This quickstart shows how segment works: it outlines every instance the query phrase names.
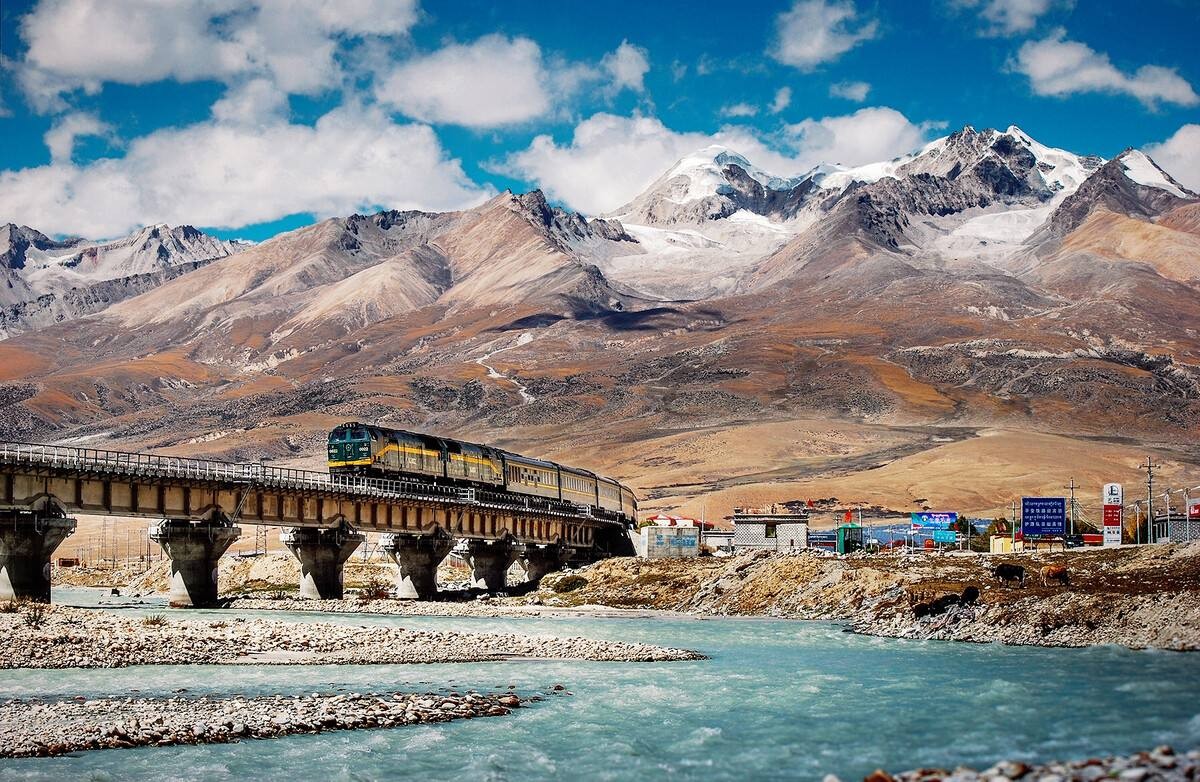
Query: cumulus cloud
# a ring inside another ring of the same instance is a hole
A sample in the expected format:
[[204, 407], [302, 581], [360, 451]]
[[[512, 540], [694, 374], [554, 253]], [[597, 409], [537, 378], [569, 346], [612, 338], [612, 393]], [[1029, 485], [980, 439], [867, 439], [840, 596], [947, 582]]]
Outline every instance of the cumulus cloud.
[[74, 151], [76, 139], [88, 136], [112, 137], [112, 127], [93, 114], [81, 112], [74, 112], [61, 117], [44, 135], [44, 141], [51, 154], [52, 161], [56, 163], [64, 162], [69, 163]]
[[801, 152], [803, 159], [815, 163], [830, 163], [853, 166], [892, 159], [922, 146], [933, 129], [943, 127], [943, 123], [927, 122], [914, 124], [898, 111], [887, 107], [866, 107], [848, 115], [809, 119], [787, 126], [786, 131], [792, 140], [792, 145]]
[[1143, 149], [1159, 166], [1179, 182], [1194, 192], [1200, 192], [1200, 124], [1184, 124], [1174, 134], [1163, 142], [1147, 145]]
[[29, 50], [17, 67], [20, 84], [33, 105], [44, 111], [63, 107], [62, 94], [76, 90], [96, 93], [105, 81], [138, 85], [170, 78], [182, 82], [209, 79], [224, 81], [266, 75], [288, 92], [313, 92], [334, 85], [340, 77], [335, 55], [341, 38], [364, 36], [394, 36], [406, 34], [418, 19], [417, 0], [343, 0], [335, 4], [319, 0], [258, 0], [250, 5], [232, 0], [129, 0], [119, 3], [102, 0], [42, 0], [20, 20], [20, 33]]
[[613, 90], [629, 89], [639, 93], [644, 91], [644, 77], [650, 68], [648, 53], [646, 49], [631, 44], [624, 40], [615, 51], [606, 55], [602, 60], [601, 65], [611, 76]]
[[866, 99], [871, 87], [869, 83], [858, 81], [846, 81], [844, 82], [838, 82], [830, 85], [829, 92], [830, 96], [834, 97], [838, 97], [857, 102], [862, 102]]
[[784, 64], [809, 71], [824, 63], [836, 59], [862, 42], [876, 37], [879, 23], [873, 19], [865, 19], [855, 26], [859, 14], [852, 0], [796, 0], [790, 9], [776, 17], [776, 35], [772, 46], [768, 52], [771, 57]]
[[492, 127], [521, 122], [546, 114], [552, 105], [540, 47], [527, 37], [510, 39], [500, 35], [489, 35], [469, 44], [452, 44], [427, 55], [414, 58], [399, 65], [376, 86], [376, 98], [407, 115], [426, 122], [455, 124], [470, 127]]
[[212, 105], [211, 111], [214, 119], [226, 122], [264, 123], [273, 121], [285, 115], [288, 107], [287, 95], [268, 79], [256, 79], [229, 88], [224, 96]]
[[721, 108], [720, 113], [722, 116], [734, 118], [752, 117], [757, 115], [759, 111], [758, 107], [748, 103], [743, 102], [725, 106]]
[[646, 51], [625, 41], [596, 66], [555, 58], [548, 63], [537, 43], [525, 37], [509, 38], [493, 33], [468, 44], [452, 43], [430, 53], [400, 63], [378, 81], [375, 88], [376, 99], [406, 115], [425, 122], [477, 128], [490, 128], [521, 123], [545, 116], [588, 85], [607, 81], [606, 91], [612, 94], [624, 89], [644, 91], [643, 78], [649, 67]]
[[1012, 35], [1028, 32], [1034, 28], [1040, 18], [1056, 7], [1070, 7], [1074, 0], [954, 0], [955, 5], [965, 8], [979, 9], [980, 16], [987, 24], [983, 32], [989, 35]]
[[578, 123], [569, 142], [560, 144], [549, 135], [540, 135], [525, 149], [513, 154], [491, 168], [536, 183], [550, 196], [590, 215], [612, 211], [631, 200], [684, 156], [715, 143], [740, 153], [757, 166], [780, 176], [799, 174], [822, 162], [839, 162], [850, 165], [889, 159], [921, 146], [933, 124], [914, 124], [891, 108], [864, 108], [852, 115], [808, 120], [787, 127], [782, 136], [768, 137], [747, 126], [725, 126], [714, 133], [678, 132], [664, 125], [658, 118], [635, 115], [626, 117], [600, 112]]
[[259, 125], [214, 120], [183, 127], [160, 130], [132, 141], [123, 157], [104, 158], [81, 166], [61, 159], [44, 166], [0, 173], [0, 212], [9, 219], [52, 233], [103, 237], [123, 234], [141, 225], [162, 222], [233, 228], [304, 212], [320, 218], [374, 208], [457, 209], [479, 202], [492, 193], [469, 180], [457, 160], [449, 159], [432, 129], [421, 124], [397, 124], [381, 110], [348, 105], [326, 113], [311, 127], [279, 119]]
[[1155, 108], [1161, 102], [1190, 106], [1200, 104], [1200, 99], [1188, 81], [1179, 75], [1175, 69], [1154, 65], [1144, 65], [1132, 73], [1123, 72], [1112, 64], [1107, 54], [1095, 51], [1085, 44], [1065, 39], [1066, 31], [1060, 28], [1043, 40], [1029, 41], [1021, 46], [1015, 60], [1010, 66], [1015, 71], [1028, 77], [1033, 91], [1039, 95], [1062, 96], [1085, 92], [1123, 93], [1133, 96], [1149, 108]]
[[770, 107], [770, 113], [777, 114], [783, 111], [790, 105], [792, 97], [792, 92], [791, 88], [786, 86], [778, 89], [776, 92]]

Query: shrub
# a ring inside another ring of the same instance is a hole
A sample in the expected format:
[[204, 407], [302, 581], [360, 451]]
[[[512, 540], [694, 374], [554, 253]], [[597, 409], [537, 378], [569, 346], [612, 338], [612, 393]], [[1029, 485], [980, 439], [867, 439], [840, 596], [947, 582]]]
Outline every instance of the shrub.
[[47, 613], [47, 605], [44, 603], [31, 601], [25, 604], [23, 610], [23, 618], [26, 625], [35, 629], [41, 627], [44, 623]]
[[552, 590], [557, 593], [568, 593], [580, 589], [588, 584], [587, 579], [580, 575], [572, 574], [561, 577], [555, 580], [551, 587]]
[[154, 615], [149, 615], [143, 618], [142, 623], [144, 626], [151, 627], [161, 627], [167, 625], [167, 620], [165, 616], [161, 614], [152, 614]]
[[15, 600], [10, 600], [0, 605], [0, 614], [15, 614], [20, 612], [20, 603]]
[[373, 577], [366, 582], [358, 591], [358, 599], [361, 603], [379, 599], [385, 599], [391, 596], [391, 587], [389, 583], [383, 579], [377, 577]]

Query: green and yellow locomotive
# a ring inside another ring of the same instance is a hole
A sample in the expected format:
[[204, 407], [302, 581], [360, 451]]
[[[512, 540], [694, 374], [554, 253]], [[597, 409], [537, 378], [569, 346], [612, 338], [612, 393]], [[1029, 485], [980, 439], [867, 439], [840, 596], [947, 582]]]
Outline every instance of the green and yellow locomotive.
[[328, 444], [328, 468], [332, 475], [358, 475], [399, 479], [418, 478], [572, 502], [600, 509], [623, 517], [626, 522], [637, 523], [637, 502], [632, 490], [616, 481], [588, 471], [519, 455], [496, 448], [418, 433], [352, 422], [335, 427], [330, 433]]

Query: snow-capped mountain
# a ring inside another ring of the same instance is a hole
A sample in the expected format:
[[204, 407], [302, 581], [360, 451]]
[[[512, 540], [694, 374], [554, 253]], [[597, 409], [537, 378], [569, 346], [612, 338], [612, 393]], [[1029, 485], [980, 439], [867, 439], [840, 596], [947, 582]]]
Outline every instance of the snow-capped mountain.
[[[715, 145], [685, 156], [628, 204], [610, 213], [638, 243], [594, 259], [612, 280], [648, 294], [668, 298], [708, 298], [776, 283], [816, 255], [828, 253], [850, 237], [872, 251], [899, 253], [914, 268], [964, 267], [1005, 269], [1054, 214], [1061, 223], [1078, 190], [1108, 193], [1109, 200], [1119, 201], [1122, 187], [1161, 194], [1157, 201], [1195, 198], [1139, 151], [1125, 152], [1117, 172], [1101, 158], [1043, 145], [1014, 125], [1003, 131], [968, 126], [897, 159], [855, 167], [823, 164], [797, 176], [779, 176], [762, 170], [736, 151]], [[1156, 198], [1138, 196], [1133, 200], [1149, 204], [1141, 214], [1157, 214]]]
[[146, 227], [125, 237], [108, 241], [91, 241], [73, 238], [57, 242], [32, 228], [9, 223], [0, 229], [0, 336], [16, 333], [29, 327], [64, 320], [92, 312], [147, 289], [209, 261], [234, 254], [249, 246], [246, 242], [221, 240], [189, 226], [174, 227], [163, 224]]

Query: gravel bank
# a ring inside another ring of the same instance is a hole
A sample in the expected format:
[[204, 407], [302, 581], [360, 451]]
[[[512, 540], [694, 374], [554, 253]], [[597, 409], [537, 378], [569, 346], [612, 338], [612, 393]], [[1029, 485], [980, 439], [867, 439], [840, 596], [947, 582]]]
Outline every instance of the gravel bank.
[[[948, 769], [920, 769], [893, 775], [878, 770], [867, 777], [864, 782], [999, 782], [1011, 780], [1027, 780], [1041, 782], [1096, 782], [1103, 779], [1112, 779], [1124, 782], [1190, 782], [1200, 776], [1200, 749], [1178, 755], [1170, 746], [1161, 746], [1150, 752], [1142, 752], [1135, 755], [1085, 759], [1077, 761], [1030, 765], [1020, 761], [1004, 761], [982, 771], [966, 768]], [[832, 775], [825, 778], [825, 782], [838, 782], [838, 778]]]
[[[1129, 647], [1200, 651], [1200, 542], [1003, 556], [969, 555], [857, 555], [831, 559], [810, 554], [750, 553], [728, 558], [641, 560], [633, 558], [609, 559], [576, 571], [546, 575], [537, 592], [521, 600], [550, 608], [591, 604], [622, 608], [663, 609], [695, 614], [779, 617], [846, 621], [854, 632], [883, 636], [1049, 646], [1125, 645]], [[1028, 575], [1023, 586], [999, 582], [990, 570], [1000, 562], [1025, 566]], [[1070, 584], [1043, 584], [1037, 574], [1042, 565], [1066, 565]], [[958, 605], [958, 595], [973, 594], [967, 605]]]
[[442, 602], [403, 600], [387, 598], [363, 601], [353, 598], [338, 600], [312, 600], [295, 597], [282, 598], [259, 596], [247, 596], [230, 599], [227, 608], [242, 610], [270, 610], [377, 615], [449, 617], [528, 618], [604, 613], [612, 615], [627, 615], [638, 612], [598, 607], [553, 608], [502, 598]]
[[40, 626], [30, 626], [27, 613], [0, 614], [0, 633], [6, 640], [0, 668], [102, 668], [162, 664], [386, 664], [489, 661], [514, 657], [540, 659], [576, 659], [598, 661], [651, 662], [705, 659], [694, 651], [612, 641], [505, 634], [434, 632], [391, 627], [353, 627], [330, 624], [282, 622], [231, 617], [217, 621], [175, 618], [171, 613], [148, 621], [100, 611], [50, 606]]
[[52, 702], [10, 700], [0, 704], [0, 757], [48, 757], [86, 750], [220, 743], [340, 730], [379, 728], [505, 715], [523, 703], [516, 694], [482, 694], [478, 693], [422, 694], [396, 692], [380, 694], [316, 694], [294, 697], [167, 698], [81, 699]]

